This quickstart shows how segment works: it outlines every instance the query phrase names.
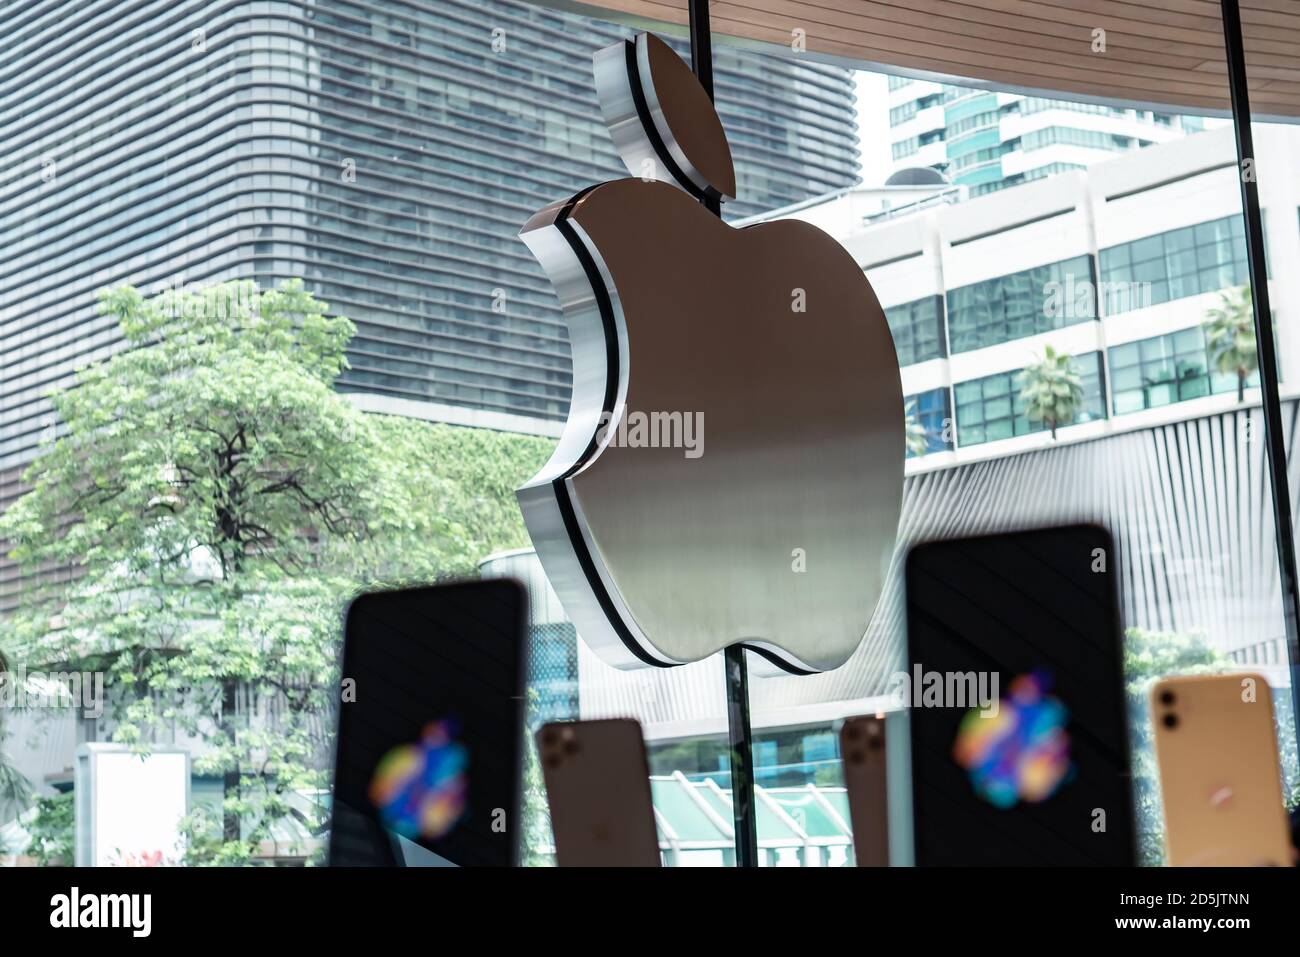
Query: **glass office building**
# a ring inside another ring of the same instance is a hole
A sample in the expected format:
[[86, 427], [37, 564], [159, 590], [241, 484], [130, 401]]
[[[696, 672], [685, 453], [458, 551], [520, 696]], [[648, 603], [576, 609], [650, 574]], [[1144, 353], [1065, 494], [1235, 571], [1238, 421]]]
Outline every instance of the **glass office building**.
[[[147, 293], [232, 279], [254, 279], [266, 289], [294, 276], [359, 327], [341, 383], [366, 409], [555, 435], [568, 409], [571, 379], [566, 327], [551, 285], [516, 233], [533, 212], [592, 183], [628, 175], [613, 151], [593, 90], [591, 54], [630, 33], [630, 28], [513, 2], [269, 2], [172, 4], [156, 1], [87, 11], [69, 28], [70, 5], [57, 4], [0, 25], [6, 64], [0, 74], [0, 226], [8, 252], [0, 276], [0, 509], [22, 492], [19, 477], [41, 441], [59, 428], [45, 395], [83, 365], [113, 353], [119, 341], [116, 319], [96, 314], [97, 291], [127, 282]], [[749, 216], [854, 183], [858, 166], [853, 81], [846, 69], [718, 52], [714, 82], [738, 167], [739, 196], [728, 215]], [[20, 583], [0, 570], [0, 589], [12, 596]]]
[[[115, 321], [95, 315], [96, 292], [127, 281], [146, 291], [248, 277], [268, 287], [295, 275], [359, 327], [342, 385], [392, 410], [452, 419], [468, 408], [490, 425], [494, 415], [561, 421], [567, 412], [570, 384], [567, 335], [553, 290], [516, 233], [533, 211], [595, 182], [626, 175], [611, 146], [594, 94], [591, 53], [631, 33], [630, 28], [512, 2], [271, 2], [171, 4], [157, 1], [89, 10], [69, 26], [70, 7], [58, 4], [0, 25], [6, 63], [0, 76], [0, 141], [4, 142], [0, 213], [7, 251], [0, 287], [0, 462], [11, 498], [18, 470], [52, 422], [44, 394], [78, 367], [115, 349]], [[720, 49], [714, 81], [738, 167], [740, 195], [728, 214], [749, 216], [854, 183], [859, 165], [851, 72], [808, 62], [764, 62]]]

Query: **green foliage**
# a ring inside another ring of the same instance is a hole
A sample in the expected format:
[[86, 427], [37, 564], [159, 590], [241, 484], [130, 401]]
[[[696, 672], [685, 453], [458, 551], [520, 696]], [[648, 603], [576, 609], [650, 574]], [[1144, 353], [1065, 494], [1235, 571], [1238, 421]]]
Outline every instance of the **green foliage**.
[[0, 531], [23, 566], [71, 565], [82, 574], [31, 590], [12, 626], [11, 649], [33, 667], [54, 664], [105, 672], [112, 739], [143, 750], [183, 732], [206, 743], [193, 769], [225, 780], [221, 831], [197, 833], [187, 855], [227, 864], [246, 860], [289, 812], [288, 795], [326, 788], [328, 744], [321, 733], [335, 699], [337, 642], [342, 605], [360, 590], [470, 573], [484, 553], [527, 540], [512, 492], [550, 452], [548, 441], [363, 414], [333, 388], [354, 328], [294, 282], [267, 293], [240, 282], [146, 299], [129, 286], [101, 294], [101, 311], [118, 319], [127, 348], [79, 372], [72, 387], [52, 397], [65, 431], [31, 466], [23, 478], [33, 488], [0, 517]]
[[554, 854], [545, 849], [552, 846], [554, 840], [550, 815], [538, 751], [533, 735], [540, 722], [536, 714], [539, 697], [536, 689], [531, 688], [527, 691], [529, 716], [526, 725], [522, 790], [523, 834], [521, 853], [521, 865], [527, 867], [554, 866]]
[[49, 797], [41, 797], [36, 800], [37, 814], [26, 828], [31, 839], [25, 854], [32, 857], [37, 866], [73, 866], [75, 853], [74, 808], [74, 796], [72, 792], [62, 792]]
[[1239, 402], [1243, 400], [1246, 381], [1258, 368], [1258, 359], [1251, 287], [1244, 285], [1221, 293], [1219, 306], [1208, 311], [1203, 321], [1209, 355], [1219, 373], [1236, 375], [1238, 385], [1237, 396]]
[[905, 411], [905, 439], [908, 452], [918, 457], [923, 456], [928, 450], [928, 433], [924, 426], [919, 420], [916, 408], [915, 400], [907, 404]]
[[1021, 386], [1019, 399], [1024, 413], [1030, 421], [1042, 422], [1050, 431], [1052, 438], [1056, 438], [1057, 429], [1072, 422], [1083, 402], [1083, 390], [1080, 377], [1069, 354], [1057, 353], [1051, 346], [1046, 346], [1042, 357], [1020, 372], [1017, 380]]
[[11, 761], [7, 754], [0, 750], [0, 823], [6, 822], [16, 817], [28, 808], [32, 802], [33, 791], [31, 783]]
[[409, 488], [418, 489], [434, 475], [445, 491], [441, 503], [441, 515], [459, 530], [462, 546], [458, 554], [447, 556], [447, 570], [471, 573], [479, 560], [497, 550], [528, 547], [531, 543], [515, 501], [515, 490], [543, 466], [553, 450], [555, 441], [547, 438], [436, 424], [416, 423], [396, 417], [374, 417], [376, 430], [392, 461], [408, 473], [396, 477]]

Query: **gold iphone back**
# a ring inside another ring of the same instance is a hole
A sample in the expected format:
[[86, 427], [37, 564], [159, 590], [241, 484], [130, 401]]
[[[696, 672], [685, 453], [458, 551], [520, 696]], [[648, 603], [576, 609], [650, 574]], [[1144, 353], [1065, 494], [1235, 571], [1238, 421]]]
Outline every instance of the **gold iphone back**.
[[631, 719], [601, 720], [547, 723], [536, 733], [536, 740], [546, 789], [558, 866], [565, 867], [660, 867], [660, 854], [649, 781], [649, 772], [640, 723]]
[[1167, 859], [1170, 866], [1288, 866], [1292, 863], [1288, 824], [1282, 796], [1271, 693], [1265, 678], [1256, 674], [1165, 678], [1156, 684], [1151, 693], [1151, 707], [1165, 818]]
[[880, 716], [858, 716], [845, 719], [840, 731], [840, 750], [850, 812], [856, 862], [858, 867], [889, 866], [889, 835], [888, 831], [885, 721]]

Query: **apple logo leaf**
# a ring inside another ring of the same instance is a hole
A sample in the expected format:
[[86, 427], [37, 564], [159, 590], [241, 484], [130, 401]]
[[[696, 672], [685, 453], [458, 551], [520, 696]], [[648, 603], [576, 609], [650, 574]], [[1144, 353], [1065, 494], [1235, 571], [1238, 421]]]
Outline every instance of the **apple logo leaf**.
[[699, 200], [733, 198], [737, 183], [725, 134], [710, 100], [684, 63], [660, 39], [645, 33], [595, 54], [595, 71], [602, 112], [632, 177], [600, 184], [540, 210], [520, 233], [549, 276], [565, 312], [573, 355], [573, 397], [568, 419], [552, 459], [517, 492], [526, 524], [551, 584], [583, 639], [607, 661], [619, 667], [668, 666], [696, 661], [739, 642], [785, 672], [810, 673], [838, 667], [857, 649], [876, 607], [894, 546], [901, 501], [905, 439], [900, 372], [884, 313], [861, 269], [837, 241], [808, 223], [786, 219], [735, 230], [710, 213]]
[[728, 141], [715, 107], [691, 70], [666, 43], [645, 32], [634, 40], [604, 48], [594, 56], [595, 77], [603, 116], [616, 149], [633, 177], [671, 182], [696, 198], [710, 197], [722, 201], [736, 197], [735, 173]]

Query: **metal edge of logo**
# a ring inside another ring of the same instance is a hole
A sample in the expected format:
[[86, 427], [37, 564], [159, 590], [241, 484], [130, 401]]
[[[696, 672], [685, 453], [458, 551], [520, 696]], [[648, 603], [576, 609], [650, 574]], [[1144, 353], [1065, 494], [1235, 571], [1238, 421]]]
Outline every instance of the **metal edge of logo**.
[[[575, 584], [573, 574], [560, 576], [556, 592], [569, 591], [570, 602], [561, 601], [588, 643], [600, 636], [587, 633], [600, 622], [592, 623], [593, 615], [582, 615], [582, 610], [597, 606], [605, 624], [634, 660], [625, 663], [665, 668], [686, 663], [666, 658], [640, 631], [613, 582], [584, 535], [569, 480], [591, 462], [600, 451], [599, 428], [587, 440], [585, 447], [562, 472], [546, 481], [544, 503], [537, 502], [539, 489], [535, 488], [525, 511], [526, 525], [530, 518], [538, 525], [537, 505], [554, 512], [539, 520], [555, 533], [557, 517], [580, 580]], [[579, 191], [565, 206], [552, 222], [573, 261], [565, 268], [580, 267], [595, 303], [603, 333], [605, 381], [600, 411], [603, 417], [612, 417], [620, 401], [619, 384], [626, 365], [621, 357], [619, 323], [614, 305], [617, 294], [605, 268], [572, 215], [579, 201], [596, 186]], [[557, 556], [547, 554], [546, 543], [560, 537], [555, 534], [533, 536], [545, 569], [548, 556], [553, 565]], [[586, 595], [572, 595], [573, 588], [584, 591]], [[542, 263], [552, 271], [556, 264]], [[521, 505], [526, 491], [521, 489]], [[580, 618], [588, 618], [586, 628]]]
[[628, 87], [646, 139], [674, 182], [696, 199], [721, 201], [723, 197], [690, 162], [689, 158], [673, 139], [654, 90], [653, 79], [649, 65], [648, 34], [640, 34], [635, 41], [625, 41], [625, 55]]
[[[614, 632], [626, 648], [640, 662], [657, 667], [673, 667], [687, 662], [667, 660], [635, 626], [635, 620], [617, 592], [617, 588], [596, 558], [586, 539], [568, 480], [591, 462], [599, 451], [597, 435], [593, 434], [582, 454], [565, 471], [550, 482], [550, 488], [575, 560], [581, 568], [590, 595], [600, 607]], [[618, 384], [623, 364], [619, 348], [620, 336], [615, 307], [617, 292], [593, 245], [571, 217], [577, 203], [591, 188], [576, 194], [556, 218], [554, 225], [585, 275], [598, 309], [604, 334], [606, 379], [601, 412], [610, 417], [619, 404]], [[784, 649], [742, 640], [741, 645], [784, 673], [805, 676], [820, 673]]]

